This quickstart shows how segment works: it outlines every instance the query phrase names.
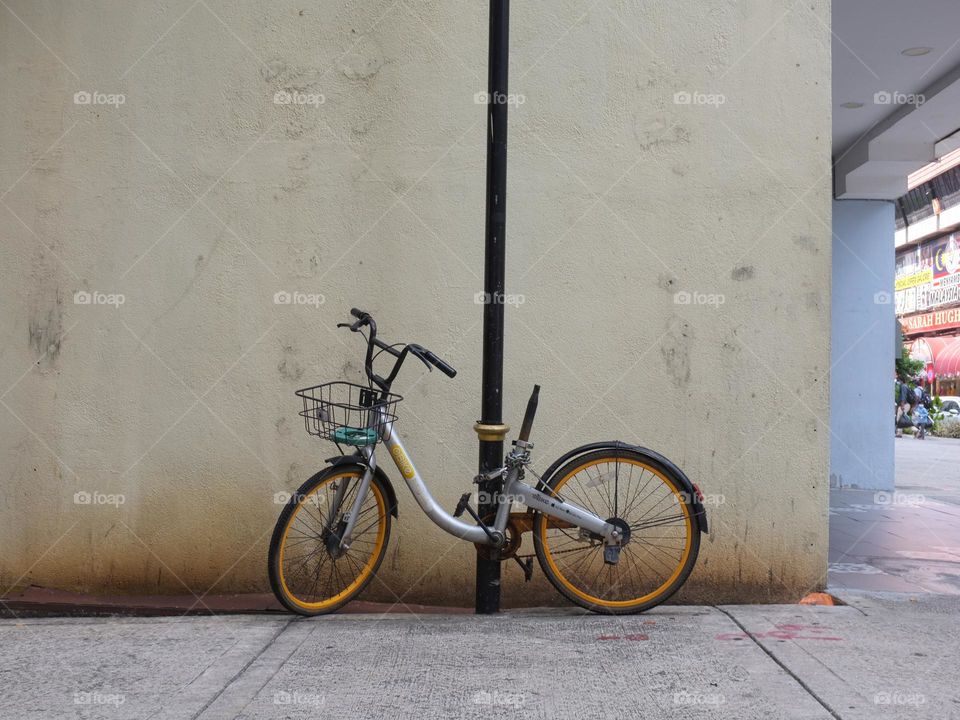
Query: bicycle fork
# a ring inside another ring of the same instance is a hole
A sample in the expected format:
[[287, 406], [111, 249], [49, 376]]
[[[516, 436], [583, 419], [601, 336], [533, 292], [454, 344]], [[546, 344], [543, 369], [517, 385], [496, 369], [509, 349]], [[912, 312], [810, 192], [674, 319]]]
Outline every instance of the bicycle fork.
[[371, 481], [376, 469], [376, 459], [371, 446], [362, 448], [360, 452], [364, 458], [366, 468], [359, 485], [355, 499], [349, 509], [341, 514], [343, 503], [350, 483], [346, 480], [339, 481], [335, 492], [325, 531], [328, 552], [332, 555], [338, 556], [349, 550], [352, 543], [354, 529], [364, 500], [369, 490]]

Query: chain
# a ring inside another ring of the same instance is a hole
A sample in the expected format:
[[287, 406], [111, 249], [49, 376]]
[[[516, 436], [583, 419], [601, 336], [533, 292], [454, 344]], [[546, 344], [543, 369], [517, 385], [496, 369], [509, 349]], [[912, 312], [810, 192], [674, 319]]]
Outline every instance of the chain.
[[[575, 552], [585, 549], [581, 547], [579, 548], [571, 548], [568, 550], [557, 550], [549, 554], [553, 555], [562, 555], [569, 552]], [[517, 555], [516, 557], [526, 560], [529, 557], [535, 557], [538, 555], [535, 553], [531, 553], [528, 555]], [[601, 547], [598, 545], [593, 545], [590, 547]]]
[[[568, 549], [555, 551], [548, 553], [551, 555], [558, 555], [572, 552], [581, 551], [585, 549], [584, 547], [575, 547]], [[535, 557], [536, 556], [535, 552], [530, 554], [522, 555], [516, 555], [516, 557], [523, 559]], [[590, 547], [600, 548], [600, 545], [591, 545]]]

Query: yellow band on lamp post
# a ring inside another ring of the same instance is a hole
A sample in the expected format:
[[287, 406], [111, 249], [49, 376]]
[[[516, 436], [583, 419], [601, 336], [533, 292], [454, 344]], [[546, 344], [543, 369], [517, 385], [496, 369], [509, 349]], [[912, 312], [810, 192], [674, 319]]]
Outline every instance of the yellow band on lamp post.
[[478, 436], [481, 441], [503, 441], [510, 429], [509, 425], [503, 424], [484, 424], [478, 421], [473, 427]]

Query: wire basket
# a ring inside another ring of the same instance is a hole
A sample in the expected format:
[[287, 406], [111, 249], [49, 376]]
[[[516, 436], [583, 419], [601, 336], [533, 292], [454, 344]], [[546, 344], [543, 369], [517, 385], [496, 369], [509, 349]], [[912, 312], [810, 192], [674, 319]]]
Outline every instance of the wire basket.
[[383, 426], [396, 420], [396, 404], [403, 398], [399, 395], [344, 381], [335, 381], [296, 391], [303, 400], [303, 411], [299, 413], [304, 419], [307, 432], [311, 435], [337, 443], [359, 447], [373, 445], [379, 442]]

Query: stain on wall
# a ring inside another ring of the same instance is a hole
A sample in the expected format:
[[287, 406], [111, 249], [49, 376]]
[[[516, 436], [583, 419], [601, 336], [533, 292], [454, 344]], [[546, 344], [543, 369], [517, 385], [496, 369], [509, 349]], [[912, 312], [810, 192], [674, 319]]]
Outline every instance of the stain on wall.
[[42, 369], [49, 369], [56, 366], [60, 354], [63, 331], [63, 298], [58, 289], [45, 305], [31, 312], [28, 324], [28, 344], [35, 357], [37, 365]]
[[691, 364], [690, 349], [693, 342], [693, 329], [690, 323], [678, 317], [671, 317], [668, 322], [667, 331], [661, 343], [660, 353], [671, 381], [676, 387], [684, 387], [691, 381]]

